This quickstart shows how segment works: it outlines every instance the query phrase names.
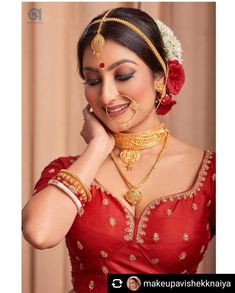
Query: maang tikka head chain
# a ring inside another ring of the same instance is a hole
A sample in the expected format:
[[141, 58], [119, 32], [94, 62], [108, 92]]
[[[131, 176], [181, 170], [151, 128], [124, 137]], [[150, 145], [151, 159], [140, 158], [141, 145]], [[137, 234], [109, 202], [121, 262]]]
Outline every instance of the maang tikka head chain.
[[[94, 55], [98, 58], [100, 58], [103, 47], [104, 47], [105, 41], [104, 37], [101, 34], [101, 30], [107, 15], [108, 15], [111, 10], [108, 10], [101, 20], [96, 34], [91, 43], [91, 48], [93, 52]], [[104, 62], [101, 62], [99, 65], [100, 68], [103, 69], [105, 68], [105, 66]]]

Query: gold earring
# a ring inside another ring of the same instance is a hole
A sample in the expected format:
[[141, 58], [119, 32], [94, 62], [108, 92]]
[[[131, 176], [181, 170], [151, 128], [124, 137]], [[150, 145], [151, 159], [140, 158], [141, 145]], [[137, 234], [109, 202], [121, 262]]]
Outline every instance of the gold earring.
[[166, 94], [166, 85], [164, 83], [160, 82], [159, 82], [155, 85], [155, 89], [159, 94], [160, 92], [161, 97], [164, 97]]

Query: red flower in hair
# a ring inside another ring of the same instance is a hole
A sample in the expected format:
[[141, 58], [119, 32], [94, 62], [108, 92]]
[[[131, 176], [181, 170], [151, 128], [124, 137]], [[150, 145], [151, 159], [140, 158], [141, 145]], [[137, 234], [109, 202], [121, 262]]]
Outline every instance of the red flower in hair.
[[169, 72], [168, 70], [167, 87], [167, 91], [168, 93], [173, 95], [177, 95], [181, 89], [184, 83], [185, 79], [185, 75], [183, 67], [178, 61], [179, 60], [174, 60], [172, 61], [168, 61], [168, 66]]
[[172, 99], [172, 96], [170, 95], [166, 95], [162, 100], [160, 106], [157, 108], [156, 113], [160, 115], [164, 115], [170, 111], [172, 107], [172, 106], [176, 104], [176, 101]]

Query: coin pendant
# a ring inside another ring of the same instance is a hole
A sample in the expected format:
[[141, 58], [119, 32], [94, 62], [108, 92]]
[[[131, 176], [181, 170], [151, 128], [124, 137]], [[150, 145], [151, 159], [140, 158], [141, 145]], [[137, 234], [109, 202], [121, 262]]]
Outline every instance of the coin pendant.
[[132, 205], [135, 205], [139, 203], [142, 197], [142, 196], [141, 192], [135, 189], [132, 189], [130, 190], [126, 193], [125, 198], [127, 201], [128, 202]]

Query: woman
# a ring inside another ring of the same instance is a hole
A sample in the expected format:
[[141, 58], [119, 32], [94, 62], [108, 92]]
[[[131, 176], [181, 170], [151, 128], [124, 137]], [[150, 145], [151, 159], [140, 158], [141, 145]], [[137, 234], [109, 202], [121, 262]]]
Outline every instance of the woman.
[[178, 94], [184, 82], [180, 43], [163, 23], [155, 21], [141, 10], [126, 8], [118, 8], [106, 12], [92, 20], [83, 33], [78, 44], [78, 60], [80, 76], [85, 80], [85, 95], [89, 105], [83, 110], [84, 124], [81, 133], [87, 144], [85, 151], [77, 157], [61, 157], [50, 163], [43, 171], [40, 179], [36, 185], [33, 198], [28, 202], [23, 211], [23, 232], [25, 239], [38, 249], [43, 249], [55, 246], [65, 237], [71, 261], [73, 287], [76, 292], [106, 292], [107, 273], [147, 273], [151, 274], [166, 273], [195, 273], [210, 240], [214, 236], [215, 174], [215, 153], [195, 148], [173, 137], [161, 122], [159, 116], [168, 113], [175, 104], [172, 96]]
[[140, 285], [140, 279], [134, 276], [130, 277], [127, 281], [127, 285], [128, 289], [130, 289], [132, 291], [137, 291], [139, 289]]

